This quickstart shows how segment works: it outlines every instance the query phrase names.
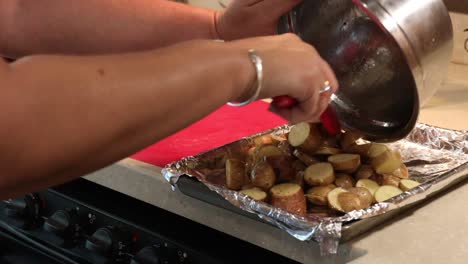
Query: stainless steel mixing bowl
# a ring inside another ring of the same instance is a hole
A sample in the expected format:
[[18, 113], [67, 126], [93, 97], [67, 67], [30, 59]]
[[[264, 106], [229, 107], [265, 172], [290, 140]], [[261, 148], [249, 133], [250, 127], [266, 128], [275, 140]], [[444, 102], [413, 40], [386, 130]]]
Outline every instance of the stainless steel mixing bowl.
[[442, 0], [306, 0], [280, 19], [278, 33], [293, 32], [315, 47], [324, 59], [331, 65], [340, 83], [340, 90], [333, 98], [332, 104], [343, 128], [357, 130], [364, 134], [366, 139], [384, 142], [394, 141], [405, 137], [414, 127], [418, 117], [420, 108], [437, 90], [445, 76], [452, 52], [453, 32], [450, 17]]

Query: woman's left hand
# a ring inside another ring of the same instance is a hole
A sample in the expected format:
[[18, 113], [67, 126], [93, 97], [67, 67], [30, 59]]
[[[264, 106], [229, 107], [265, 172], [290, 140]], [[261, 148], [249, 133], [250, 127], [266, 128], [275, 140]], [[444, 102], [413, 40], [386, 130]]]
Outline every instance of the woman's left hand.
[[217, 33], [220, 39], [227, 40], [241, 39], [249, 37], [271, 35], [275, 34], [278, 21], [280, 17], [289, 11], [303, 0], [233, 0], [225, 10], [217, 12], [215, 16], [215, 24]]

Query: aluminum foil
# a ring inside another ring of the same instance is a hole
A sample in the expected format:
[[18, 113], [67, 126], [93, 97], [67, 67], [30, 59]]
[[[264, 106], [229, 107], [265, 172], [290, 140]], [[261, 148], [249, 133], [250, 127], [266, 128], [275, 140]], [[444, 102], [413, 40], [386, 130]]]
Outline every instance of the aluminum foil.
[[227, 189], [225, 185], [224, 157], [229, 153], [234, 155], [238, 152], [245, 152], [255, 144], [254, 140], [260, 136], [269, 134], [280, 136], [289, 131], [290, 127], [286, 125], [258, 134], [251, 136], [213, 150], [194, 156], [187, 157], [166, 166], [163, 170], [163, 174], [175, 191], [177, 181], [181, 175], [195, 177], [211, 190], [216, 192], [237, 207], [255, 214], [262, 219], [280, 228], [301, 241], [314, 240], [319, 243], [322, 254], [336, 254], [341, 236], [342, 226], [348, 222], [384, 214], [388, 212], [424, 199], [454, 182], [462, 180], [468, 176], [468, 131], [457, 131], [435, 127], [418, 123], [408, 137], [397, 142], [389, 144], [391, 148], [399, 150], [410, 173], [410, 178], [423, 184], [385, 202], [375, 204], [367, 209], [353, 211], [337, 217], [322, 217], [318, 215], [309, 214], [303, 217], [292, 214], [263, 202], [256, 201], [239, 192]]

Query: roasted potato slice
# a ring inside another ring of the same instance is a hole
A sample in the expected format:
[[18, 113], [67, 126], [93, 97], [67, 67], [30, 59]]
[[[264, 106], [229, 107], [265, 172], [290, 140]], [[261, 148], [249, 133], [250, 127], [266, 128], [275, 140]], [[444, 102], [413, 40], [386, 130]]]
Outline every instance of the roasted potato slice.
[[261, 189], [257, 187], [253, 187], [255, 188], [245, 189], [240, 192], [246, 195], [255, 200], [262, 201], [266, 201], [267, 199], [267, 193], [265, 192]]
[[355, 178], [358, 180], [363, 179], [368, 179], [372, 177], [376, 174], [372, 166], [370, 165], [362, 165], [355, 174]]
[[288, 140], [291, 145], [292, 146], [301, 150], [308, 154], [312, 154], [321, 146], [322, 142], [322, 138], [319, 130], [318, 129], [316, 124], [306, 123], [308, 122], [303, 122], [297, 124], [292, 127], [288, 136]]
[[336, 173], [335, 176], [335, 182], [334, 182], [337, 187], [342, 187], [340, 188], [348, 189], [354, 187], [355, 183], [355, 181], [353, 177], [348, 174], [340, 173]]
[[232, 190], [239, 190], [244, 185], [246, 177], [246, 170], [244, 162], [241, 161], [236, 159], [227, 159], [226, 162], [226, 187]]
[[345, 212], [350, 212], [355, 210], [359, 210], [364, 208], [362, 204], [361, 205], [361, 200], [357, 194], [350, 192], [345, 192], [338, 194], [338, 195], [337, 199], [340, 206], [343, 210]]
[[328, 157], [328, 162], [332, 164], [332, 165], [335, 170], [344, 172], [348, 173], [352, 173], [356, 171], [359, 167], [361, 165], [360, 156], [355, 154], [336, 154], [338, 155], [333, 155]]
[[401, 166], [401, 160], [396, 157], [392, 151], [388, 150], [387, 150], [372, 158], [372, 159], [371, 163], [376, 172], [380, 174], [391, 174]]
[[401, 190], [406, 191], [407, 191], [416, 187], [420, 185], [420, 183], [416, 181], [407, 179], [402, 179], [400, 182], [399, 186]]
[[283, 155], [279, 156], [271, 156], [266, 158], [267, 162], [271, 165], [275, 173], [277, 181], [280, 182], [285, 182], [293, 180], [295, 177], [296, 172], [292, 165], [293, 165], [292, 160], [290, 157]]
[[338, 200], [338, 196], [342, 193], [344, 193], [348, 192], [348, 191], [340, 187], [338, 187], [334, 189], [327, 194], [327, 198], [330, 209], [331, 208], [338, 211], [343, 212], [344, 212], [344, 210]]
[[403, 191], [397, 187], [389, 185], [383, 185], [378, 188], [374, 195], [374, 198], [376, 202], [382, 202], [387, 200], [402, 193], [403, 193]]
[[400, 167], [392, 173], [394, 175], [402, 179], [406, 179], [409, 178], [409, 173], [408, 169], [405, 164], [402, 163]]
[[340, 143], [342, 149], [346, 149], [356, 144], [356, 141], [361, 138], [362, 138], [362, 135], [359, 133], [355, 131], [347, 131], [342, 135]]
[[306, 199], [302, 188], [300, 185], [292, 183], [284, 183], [273, 186], [270, 190], [271, 198], [271, 204], [276, 207], [280, 208], [289, 212], [295, 214], [303, 216], [306, 214]]
[[268, 190], [269, 189], [275, 184], [276, 180], [276, 176], [273, 167], [266, 161], [261, 161], [257, 163], [256, 163], [251, 172], [251, 183], [255, 186], [260, 188], [264, 190]]
[[317, 155], [333, 155], [341, 153], [341, 151], [340, 149], [326, 146], [322, 146], [314, 153]]
[[349, 189], [348, 190], [348, 191], [357, 195], [361, 201], [362, 209], [367, 208], [372, 205], [373, 200], [373, 196], [368, 189], [367, 189], [363, 187], [354, 187]]
[[257, 160], [262, 159], [268, 157], [279, 156], [283, 155], [283, 153], [277, 146], [273, 145], [264, 145], [256, 148], [255, 154], [254, 154]]
[[293, 155], [301, 161], [308, 166], [321, 162], [319, 160], [310, 156], [309, 155], [302, 152], [296, 149], [295, 151], [294, 149]]
[[357, 154], [361, 156], [363, 159], [368, 157], [368, 154], [372, 144], [371, 143], [368, 143], [364, 144], [355, 144], [350, 146], [343, 150], [345, 151], [345, 152], [353, 154]]
[[334, 182], [335, 178], [335, 174], [334, 173], [333, 168], [330, 163], [321, 162], [323, 163], [318, 163], [310, 166], [305, 170], [304, 179], [306, 183], [312, 186], [328, 185]]
[[397, 187], [398, 187], [400, 182], [400, 178], [396, 176], [389, 174], [386, 174], [382, 175], [382, 180], [380, 184], [383, 185], [391, 185]]
[[327, 196], [330, 191], [336, 188], [336, 186], [332, 184], [325, 186], [319, 186], [310, 188], [307, 192], [306, 195], [307, 200], [312, 204], [321, 206], [325, 206], [328, 205], [328, 200]]
[[370, 147], [369, 148], [368, 155], [371, 159], [375, 158], [380, 155], [386, 151], [389, 151], [389, 149], [386, 145], [375, 143], [371, 143]]
[[372, 180], [368, 179], [360, 179], [362, 180], [358, 180], [357, 184], [356, 182], [356, 187], [362, 187], [367, 189], [373, 195], [375, 194], [376, 190], [380, 187], [378, 183]]

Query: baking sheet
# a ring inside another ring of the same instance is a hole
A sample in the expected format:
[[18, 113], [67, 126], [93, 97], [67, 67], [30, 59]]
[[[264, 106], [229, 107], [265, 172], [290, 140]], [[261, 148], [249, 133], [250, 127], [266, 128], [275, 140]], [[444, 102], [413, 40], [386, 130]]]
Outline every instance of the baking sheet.
[[464, 178], [468, 173], [468, 131], [457, 131], [435, 127], [423, 124], [418, 124], [408, 137], [395, 143], [389, 144], [391, 148], [397, 149], [402, 153], [402, 157], [410, 172], [411, 178], [423, 183], [418, 187], [403, 193], [385, 202], [375, 204], [367, 209], [353, 211], [338, 217], [321, 217], [314, 215], [309, 215], [302, 217], [292, 214], [263, 202], [256, 201], [238, 192], [227, 189], [224, 185], [225, 179], [224, 170], [218, 169], [223, 156], [230, 152], [244, 151], [254, 145], [254, 139], [265, 134], [281, 135], [288, 132], [290, 127], [285, 125], [266, 132], [250, 136], [216, 149], [195, 156], [187, 157], [166, 166], [163, 170], [163, 174], [174, 188], [180, 176], [187, 175], [196, 178], [211, 190], [219, 194], [236, 207], [255, 214], [262, 219], [284, 230], [301, 241], [314, 240], [318, 242], [323, 254], [335, 254], [342, 235], [343, 224], [364, 222], [371, 223], [371, 217], [388, 214], [394, 214], [396, 209], [414, 204]]

